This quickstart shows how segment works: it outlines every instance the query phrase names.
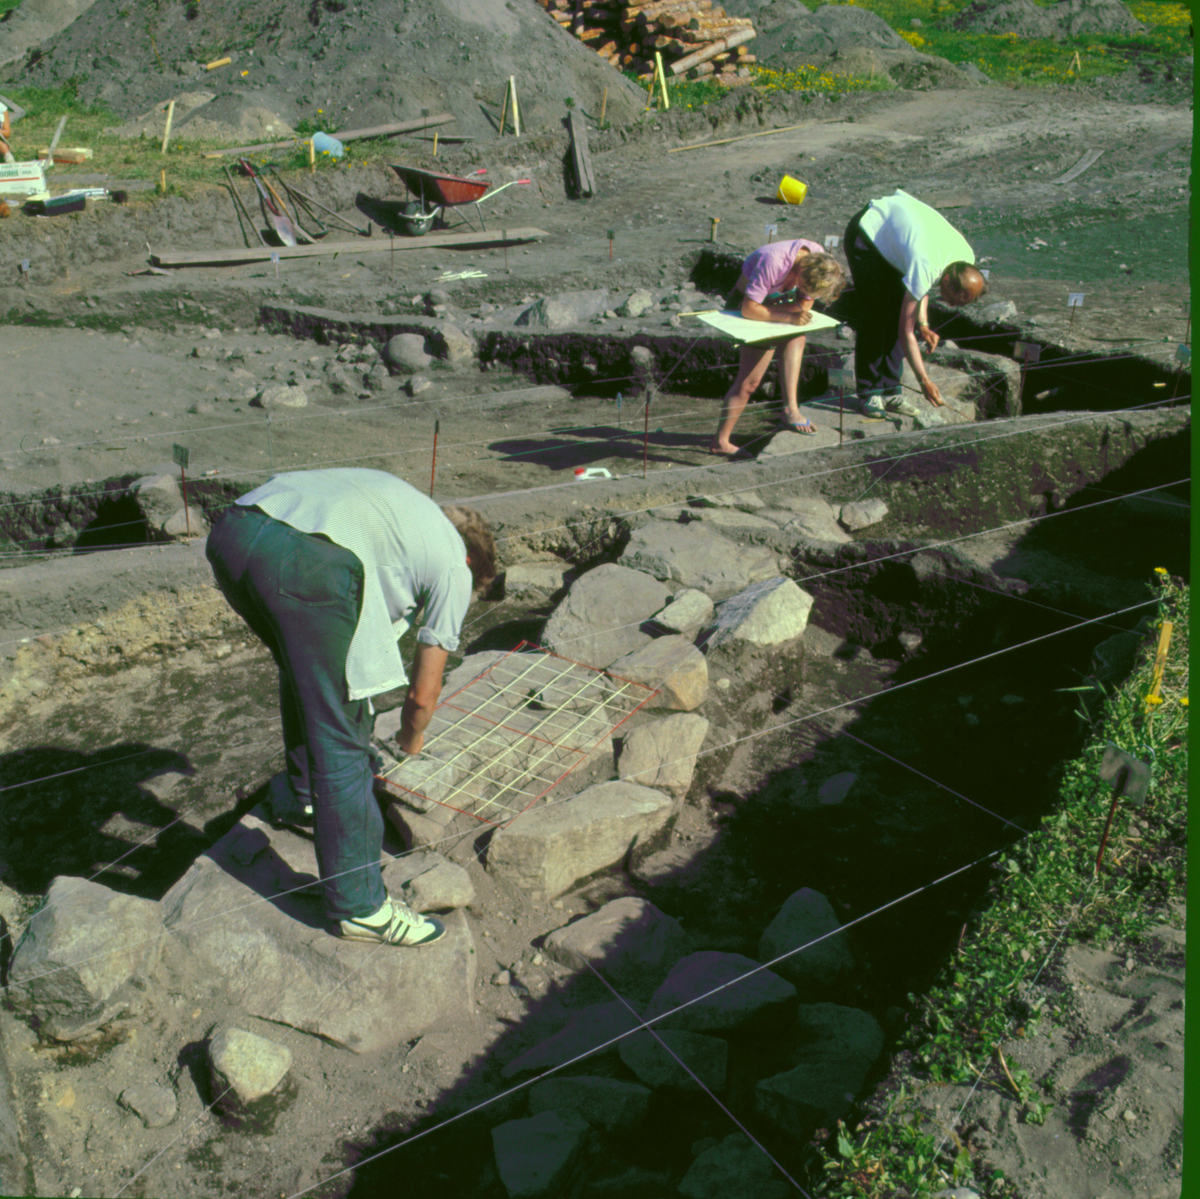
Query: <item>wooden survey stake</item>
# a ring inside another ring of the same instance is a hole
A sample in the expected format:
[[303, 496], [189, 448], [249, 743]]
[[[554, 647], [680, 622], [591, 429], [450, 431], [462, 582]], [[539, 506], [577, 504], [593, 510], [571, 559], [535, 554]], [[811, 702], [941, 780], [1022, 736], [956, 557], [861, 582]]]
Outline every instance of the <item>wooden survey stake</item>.
[[175, 100], [171, 99], [168, 104], [163, 139], [161, 149], [161, 153], [166, 153], [172, 124], [175, 104]]
[[186, 468], [189, 464], [190, 454], [188, 449], [178, 444], [173, 444], [173, 461], [180, 466], [181, 474], [182, 495], [184, 504], [186, 534], [190, 537], [190, 518], [186, 490]]

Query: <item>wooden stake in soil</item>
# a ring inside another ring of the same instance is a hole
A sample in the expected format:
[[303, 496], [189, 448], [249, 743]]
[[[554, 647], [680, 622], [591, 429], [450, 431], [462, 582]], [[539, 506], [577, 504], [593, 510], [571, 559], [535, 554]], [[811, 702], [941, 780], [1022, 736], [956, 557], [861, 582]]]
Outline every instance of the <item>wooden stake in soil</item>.
[[167, 151], [169, 137], [173, 120], [173, 115], [175, 104], [175, 99], [169, 101], [167, 109], [164, 133], [161, 148], [161, 152], [165, 154]]
[[607, 236], [609, 247], [609, 256], [611, 261], [613, 257], [613, 244], [615, 231], [610, 228], [607, 232]]
[[436, 159], [438, 152], [438, 145], [439, 131], [435, 130], [433, 141], [432, 154]]
[[165, 195], [167, 189], [165, 175], [165, 169], [161, 169], [160, 173], [159, 190], [160, 194]]
[[710, 242], [715, 242], [715, 236], [718, 225], [721, 219], [719, 216], [711, 216], [710, 219], [711, 223], [710, 230]]
[[181, 445], [175, 444], [173, 448], [174, 461], [180, 466], [181, 474], [182, 495], [184, 504], [186, 536], [190, 537], [190, 518], [186, 490], [186, 467], [189, 463], [190, 455], [189, 450]]
[[655, 52], [655, 71], [658, 80], [662, 105], [664, 110], [669, 110], [670, 106], [661, 54], [657, 49]]
[[435, 424], [432, 449], [431, 474], [430, 490], [429, 495], [432, 500], [434, 490], [434, 483], [436, 471], [436, 461], [437, 445], [440, 428], [440, 418], [435, 418]]
[[520, 124], [519, 109], [515, 84], [515, 76], [509, 76], [509, 87], [511, 95], [511, 113], [513, 125], [514, 136], [520, 137]]
[[1146, 699], [1147, 712], [1159, 702], [1159, 695], [1166, 658], [1173, 630], [1173, 622], [1166, 621], [1162, 623], [1154, 664], [1152, 670], [1151, 684]]
[[608, 89], [606, 85], [603, 92], [602, 102], [599, 123], [600, 128], [603, 129], [605, 122], [605, 118], [607, 99]]
[[499, 137], [503, 137], [509, 97], [509, 90], [506, 84], [503, 99], [498, 134]]
[[508, 269], [507, 250], [508, 239], [507, 230], [502, 230], [502, 239], [504, 254], [504, 262], [506, 273]]
[[315, 142], [310, 138], [308, 142], [308, 154], [310, 175], [315, 173]]
[[645, 394], [644, 441], [643, 446], [643, 475], [644, 481], [648, 476], [648, 431], [650, 407], [653, 392], [653, 388], [647, 387]]

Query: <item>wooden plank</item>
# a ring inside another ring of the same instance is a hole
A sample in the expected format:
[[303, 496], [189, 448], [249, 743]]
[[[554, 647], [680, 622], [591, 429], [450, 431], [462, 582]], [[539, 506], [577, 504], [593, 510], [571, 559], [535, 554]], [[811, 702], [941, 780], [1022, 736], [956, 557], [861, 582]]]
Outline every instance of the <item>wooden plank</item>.
[[724, 38], [718, 40], [688, 56], [680, 59], [671, 65], [671, 69], [674, 74], [678, 74], [699, 63], [707, 60], [722, 52], [750, 40], [756, 36], [756, 31], [752, 28], [737, 31]]
[[[443, 125], [456, 119], [452, 114], [437, 114], [425, 119], [419, 119], [387, 125], [356, 130], [340, 131], [332, 135], [342, 142], [377, 136], [389, 136], [395, 134], [416, 131]], [[252, 153], [262, 151], [287, 148], [299, 145], [310, 139], [306, 138], [297, 138], [284, 141], [228, 148], [206, 153], [205, 158]]]
[[577, 183], [580, 197], [595, 195], [596, 187], [588, 148], [586, 127], [581, 117], [575, 110], [571, 110], [568, 117], [568, 123]]
[[500, 231], [459, 234], [430, 235], [416, 238], [394, 238], [381, 237], [333, 242], [322, 242], [298, 247], [255, 247], [244, 249], [151, 253], [151, 262], [157, 266], [228, 265], [238, 263], [270, 261], [272, 254], [278, 254], [279, 260], [340, 254], [357, 255], [395, 250], [400, 251], [427, 248], [450, 248], [469, 245], [510, 244], [515, 242], [537, 240], [551, 235], [531, 226]]

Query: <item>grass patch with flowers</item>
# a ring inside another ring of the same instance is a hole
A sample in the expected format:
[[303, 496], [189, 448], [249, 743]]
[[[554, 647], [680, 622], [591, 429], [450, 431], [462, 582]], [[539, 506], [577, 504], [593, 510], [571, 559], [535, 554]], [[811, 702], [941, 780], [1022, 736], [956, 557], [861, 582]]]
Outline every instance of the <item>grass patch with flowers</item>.
[[[1189, 587], [1160, 568], [1152, 581], [1157, 607], [1130, 676], [1119, 686], [1107, 687], [1095, 680], [1076, 690], [1089, 737], [1082, 754], [1064, 768], [1058, 804], [1035, 831], [999, 855], [997, 876], [986, 901], [936, 984], [923, 997], [910, 996], [914, 1017], [898, 1048], [908, 1056], [915, 1074], [933, 1083], [971, 1083], [986, 1072], [1015, 1097], [1028, 1124], [1044, 1123], [1049, 1106], [1037, 1083], [1020, 1066], [1003, 1058], [1002, 1043], [1029, 1033], [1039, 1020], [1061, 1017], [1053, 992], [1033, 985], [1062, 945], [1080, 942], [1135, 947], [1150, 926], [1171, 920], [1169, 904], [1186, 893], [1189, 615]], [[969, 1152], [951, 1136], [931, 1136], [910, 1094], [901, 1086], [879, 1115], [850, 1128], [841, 1124], [831, 1142], [821, 1149], [823, 1176], [814, 1194], [822, 1199], [891, 1199], [931, 1195], [946, 1187], [969, 1184], [988, 1198], [1011, 1194], [1005, 1177], [977, 1178]], [[1103, 859], [1096, 870], [1099, 844], [1112, 801], [1111, 787], [1099, 777], [1100, 759], [1111, 744], [1150, 766], [1150, 788], [1140, 808], [1125, 800], [1117, 802]]]

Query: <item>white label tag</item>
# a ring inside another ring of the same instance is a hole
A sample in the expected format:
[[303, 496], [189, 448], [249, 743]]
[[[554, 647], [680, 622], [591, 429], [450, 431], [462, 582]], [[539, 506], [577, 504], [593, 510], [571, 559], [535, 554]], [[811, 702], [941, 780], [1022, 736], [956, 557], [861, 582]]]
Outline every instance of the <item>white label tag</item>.
[[836, 249], [840, 242], [840, 238], [836, 235], [828, 235], [824, 242], [826, 250]]
[[1080, 307], [1084, 306], [1084, 297], [1085, 293], [1069, 293], [1068, 303], [1068, 307]]

